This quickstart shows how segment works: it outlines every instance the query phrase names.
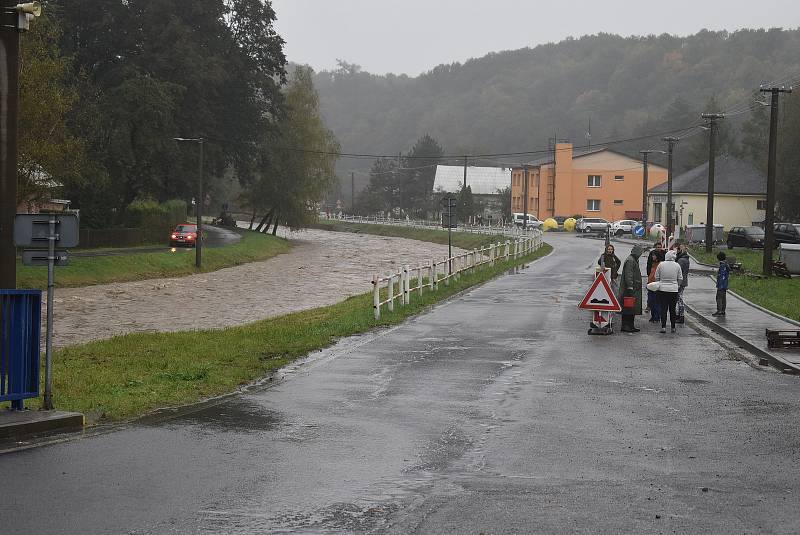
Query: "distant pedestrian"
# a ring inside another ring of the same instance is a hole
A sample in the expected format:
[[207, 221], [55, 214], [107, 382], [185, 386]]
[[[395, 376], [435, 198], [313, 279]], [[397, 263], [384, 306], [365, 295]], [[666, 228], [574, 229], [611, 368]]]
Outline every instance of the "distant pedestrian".
[[[632, 249], [631, 253], [627, 258], [623, 266], [621, 283], [623, 307], [622, 312], [622, 322], [621, 331], [631, 333], [641, 331], [634, 326], [635, 315], [642, 315], [642, 276], [639, 264], [639, 258], [643, 251], [639, 245], [635, 245]], [[625, 297], [630, 298], [629, 306], [625, 307]]]
[[713, 316], [725, 316], [726, 312], [727, 292], [729, 284], [730, 267], [726, 260], [726, 256], [724, 252], [719, 252], [716, 258], [720, 261], [717, 274], [716, 287], [717, 287], [716, 298], [716, 305], [717, 309]]
[[690, 266], [690, 260], [687, 247], [685, 244], [679, 244], [676, 260], [682, 271], [683, 279], [678, 291], [677, 314], [677, 323], [681, 324], [685, 323], [685, 304], [683, 298], [684, 289], [688, 286], [688, 278]]
[[[663, 261], [665, 257], [665, 253], [662, 242], [660, 241], [654, 243], [653, 248], [648, 255], [646, 266], [646, 274], [649, 278], [650, 274], [653, 273], [653, 262], [658, 261]], [[654, 300], [654, 296], [652, 296], [648, 292], [648, 298], [647, 307], [645, 308], [645, 312], [651, 312], [651, 306]], [[651, 322], [657, 321], [658, 317], [653, 320], [651, 315]]]
[[[650, 312], [649, 323], [656, 323], [661, 320], [662, 311], [659, 299], [656, 292], [647, 289], [647, 308]], [[647, 265], [650, 267], [647, 273], [647, 282], [650, 283], [656, 281], [656, 271], [660, 263], [663, 259], [661, 253], [664, 253], [663, 249], [654, 249], [649, 253]]]
[[675, 261], [677, 256], [675, 251], [668, 251], [665, 256], [665, 261], [658, 263], [655, 273], [655, 280], [660, 283], [657, 293], [660, 304], [661, 316], [661, 333], [666, 333], [667, 314], [669, 313], [672, 334], [676, 331], [676, 307], [679, 289], [683, 279], [682, 271], [680, 265]]
[[615, 295], [619, 295], [619, 271], [622, 266], [622, 262], [615, 254], [615, 246], [610, 244], [606, 246], [604, 254], [599, 258], [598, 263], [602, 268], [608, 268], [610, 271], [610, 280], [612, 289]]

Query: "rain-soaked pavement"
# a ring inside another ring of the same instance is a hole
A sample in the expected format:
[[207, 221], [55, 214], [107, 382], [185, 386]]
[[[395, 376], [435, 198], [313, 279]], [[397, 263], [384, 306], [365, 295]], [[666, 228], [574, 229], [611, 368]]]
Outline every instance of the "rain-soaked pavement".
[[728, 351], [687, 327], [675, 335], [663, 335], [646, 323], [639, 335], [586, 336], [586, 316], [575, 309], [603, 243], [551, 235], [557, 250], [519, 275], [504, 276], [393, 329], [347, 340], [286, 370], [281, 380], [170, 420], [135, 424], [111, 433], [0, 456], [0, 524], [4, 533], [121, 534], [407, 533], [799, 533], [800, 423], [799, 379], [731, 360]]

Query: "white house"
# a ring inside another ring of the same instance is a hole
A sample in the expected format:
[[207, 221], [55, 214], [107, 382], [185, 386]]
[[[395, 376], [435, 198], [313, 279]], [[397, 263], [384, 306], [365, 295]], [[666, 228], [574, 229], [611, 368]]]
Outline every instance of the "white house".
[[[726, 155], [717, 157], [715, 161], [714, 212], [714, 224], [721, 224], [726, 230], [735, 226], [762, 225], [765, 217], [766, 199], [766, 175], [749, 162]], [[673, 201], [676, 226], [682, 228], [689, 225], [706, 224], [708, 192], [708, 162], [699, 166], [678, 176], [673, 179]], [[648, 212], [650, 220], [663, 223], [666, 216], [667, 183], [648, 189]]]
[[[483, 217], [498, 218], [502, 216], [502, 200], [500, 192], [511, 186], [511, 167], [487, 167], [467, 166], [466, 184], [470, 187], [475, 201], [484, 203], [486, 207]], [[434, 192], [446, 192], [457, 194], [462, 188], [464, 184], [464, 166], [457, 166], [437, 165], [433, 188]]]

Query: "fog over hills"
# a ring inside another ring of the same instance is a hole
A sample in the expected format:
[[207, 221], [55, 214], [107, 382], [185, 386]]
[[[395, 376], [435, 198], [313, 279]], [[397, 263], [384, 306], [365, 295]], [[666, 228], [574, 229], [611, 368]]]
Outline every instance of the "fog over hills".
[[[550, 137], [568, 138], [578, 145], [585, 144], [590, 119], [593, 142], [627, 138], [697, 124], [713, 96], [722, 110], [745, 111], [729, 121], [733, 123], [747, 118], [746, 107], [762, 82], [793, 81], [800, 78], [800, 30], [742, 30], [731, 33], [704, 31], [683, 38], [669, 35], [634, 37], [598, 34], [525, 49], [495, 53], [460, 64], [441, 65], [417, 77], [371, 74], [343, 61], [338, 70], [317, 72], [314, 82], [320, 94], [323, 115], [346, 152], [391, 154], [408, 151], [416, 139], [428, 132], [443, 145], [447, 154], [511, 152], [546, 149]], [[649, 140], [618, 147], [632, 152], [657, 141]], [[371, 162], [341, 161], [339, 169], [363, 167]]]

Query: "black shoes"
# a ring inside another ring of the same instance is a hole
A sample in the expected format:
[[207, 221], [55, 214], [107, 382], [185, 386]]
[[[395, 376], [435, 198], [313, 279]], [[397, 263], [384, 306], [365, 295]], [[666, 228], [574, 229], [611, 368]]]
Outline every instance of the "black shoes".
[[714, 313], [713, 312], [712, 316], [725, 316], [725, 312], [723, 311], [718, 311]]

